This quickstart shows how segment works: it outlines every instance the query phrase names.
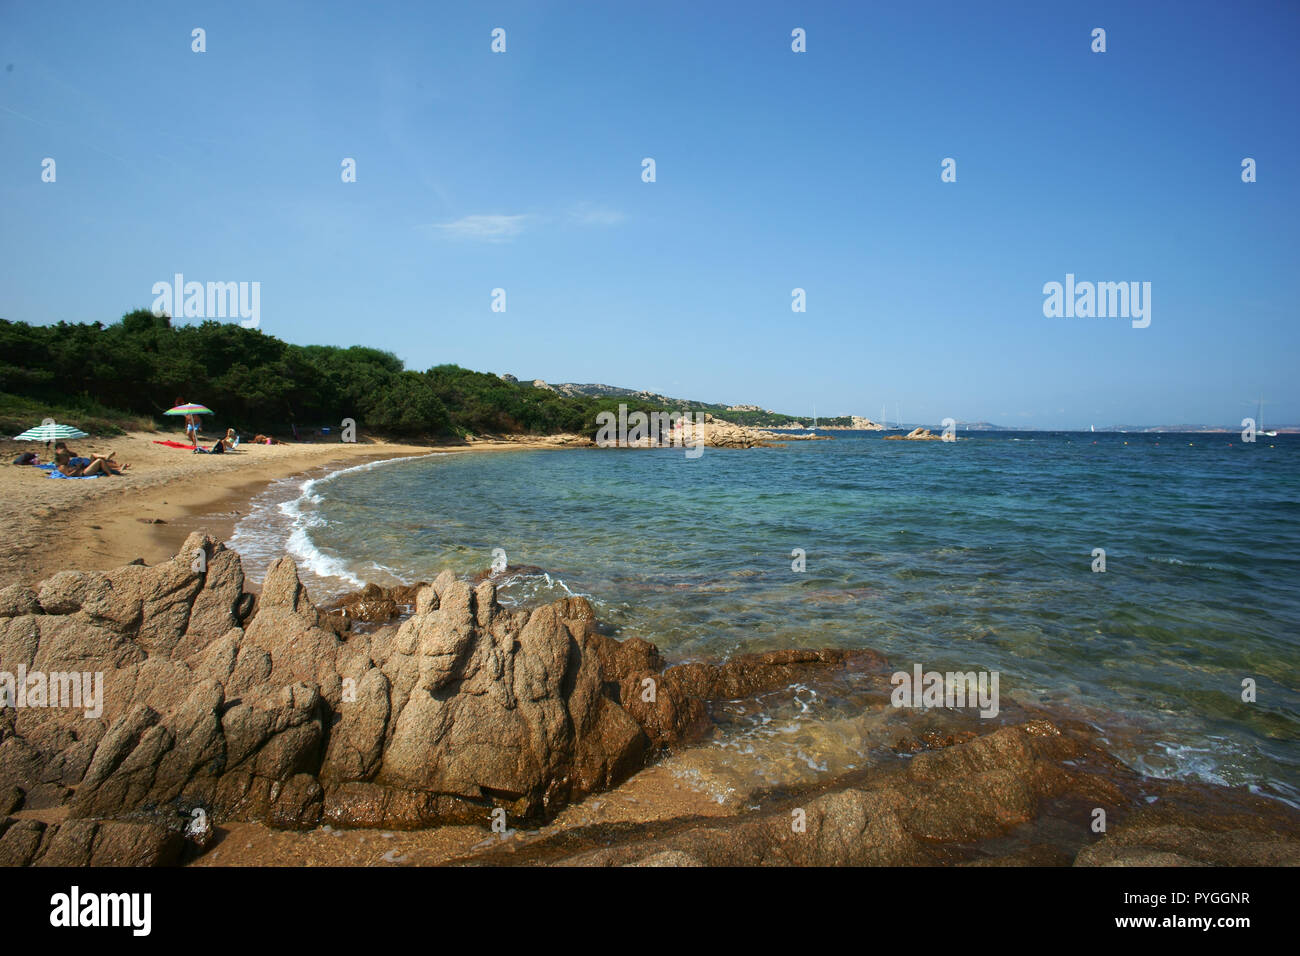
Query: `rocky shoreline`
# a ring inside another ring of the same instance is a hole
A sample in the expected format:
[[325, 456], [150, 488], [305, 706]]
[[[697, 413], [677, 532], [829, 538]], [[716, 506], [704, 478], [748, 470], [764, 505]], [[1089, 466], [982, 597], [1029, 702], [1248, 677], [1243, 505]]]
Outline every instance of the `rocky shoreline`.
[[[306, 842], [325, 832], [400, 831], [418, 842], [456, 831], [479, 835], [473, 851], [461, 843], [427, 862], [691, 865], [1012, 863], [1033, 864], [1300, 864], [1300, 813], [1242, 790], [1153, 780], [1133, 773], [1098, 746], [1096, 729], [1057, 715], [1008, 706], [997, 721], [889, 708], [889, 664], [876, 652], [801, 649], [667, 665], [654, 644], [604, 635], [587, 600], [571, 598], [527, 610], [501, 606], [491, 577], [470, 583], [445, 572], [428, 586], [368, 590], [324, 611], [312, 604], [289, 557], [273, 564], [256, 601], [247, 593], [239, 555], [197, 532], [171, 561], [148, 567], [139, 562], [108, 572], [63, 571], [32, 587], [0, 589], [0, 669], [28, 675], [53, 675], [101, 673], [101, 714], [35, 702], [0, 709], [0, 863], [7, 865], [166, 865], [199, 860], [218, 843], [225, 863], [239, 862], [222, 837], [239, 827], [298, 832]], [[848, 676], [867, 689], [863, 708], [879, 717], [890, 742], [870, 763], [800, 792], [757, 788], [710, 815], [626, 798], [617, 823], [583, 815], [600, 801], [615, 804], [672, 760], [708, 744], [726, 703]], [[1092, 828], [1098, 807], [1110, 818], [1105, 833]]]
[[[678, 445], [671, 445], [666, 437], [658, 441], [650, 436], [639, 438], [618, 447], [643, 449], [661, 447], [679, 447], [683, 441], [688, 448], [697, 443], [708, 448], [746, 448], [779, 446], [789, 441], [832, 440], [830, 436], [786, 432], [772, 429], [750, 427], [715, 418], [712, 414], [705, 414], [703, 422], [691, 425], [687, 436], [677, 436]], [[473, 438], [470, 444], [481, 441], [508, 442], [526, 446], [535, 445], [574, 447], [598, 447], [597, 442], [590, 436], [570, 433], [540, 437], [536, 436], [486, 435]]]

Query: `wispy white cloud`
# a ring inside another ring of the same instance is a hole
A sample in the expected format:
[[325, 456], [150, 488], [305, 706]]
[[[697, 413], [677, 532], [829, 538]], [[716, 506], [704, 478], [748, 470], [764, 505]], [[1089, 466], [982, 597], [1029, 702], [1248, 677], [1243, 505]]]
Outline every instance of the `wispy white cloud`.
[[606, 226], [621, 223], [625, 217], [621, 211], [595, 203], [584, 201], [576, 204], [569, 209], [568, 217], [571, 222], [581, 225]]
[[624, 222], [625, 217], [622, 212], [611, 207], [588, 201], [574, 203], [558, 216], [525, 214], [512, 215], [484, 214], [468, 215], [456, 220], [431, 224], [423, 228], [446, 239], [487, 242], [503, 242], [513, 240], [528, 230], [544, 224], [554, 225], [566, 223], [577, 227], [608, 227]]
[[525, 214], [519, 215], [470, 215], [450, 222], [433, 224], [431, 228], [437, 234], [450, 238], [494, 242], [506, 241], [514, 238], [521, 234], [532, 217]]

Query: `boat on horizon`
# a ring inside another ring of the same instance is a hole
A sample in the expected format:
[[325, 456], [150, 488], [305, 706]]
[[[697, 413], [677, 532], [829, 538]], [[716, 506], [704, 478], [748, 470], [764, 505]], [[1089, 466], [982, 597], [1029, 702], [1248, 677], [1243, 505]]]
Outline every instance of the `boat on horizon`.
[[1263, 397], [1259, 398], [1256, 420], [1256, 435], [1267, 437], [1276, 437], [1278, 434], [1276, 430], [1272, 431], [1265, 430], [1263, 426], [1262, 411]]
[[[894, 426], [889, 426], [887, 419], [887, 411], [886, 406], [882, 404], [882, 417], [880, 422], [882, 431], [903, 431], [901, 424], [901, 420], [897, 420]], [[898, 418], [897, 408], [896, 410], [896, 419]]]

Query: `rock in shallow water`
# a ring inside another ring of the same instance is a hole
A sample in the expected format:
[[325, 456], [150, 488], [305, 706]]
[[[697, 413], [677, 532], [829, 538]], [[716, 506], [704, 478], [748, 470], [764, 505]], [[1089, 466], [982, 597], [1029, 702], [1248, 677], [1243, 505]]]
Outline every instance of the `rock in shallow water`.
[[[543, 819], [572, 800], [616, 784], [634, 772], [660, 747], [705, 733], [711, 725], [702, 701], [690, 695], [702, 689], [753, 684], [790, 677], [789, 660], [738, 658], [732, 670], [663, 670], [656, 648], [642, 641], [619, 642], [596, 633], [594, 612], [583, 598], [570, 598], [526, 612], [502, 609], [490, 580], [472, 588], [445, 571], [434, 584], [404, 596], [417, 612], [400, 626], [362, 635], [339, 628], [312, 604], [289, 557], [271, 565], [254, 616], [243, 620], [248, 603], [239, 556], [211, 538], [195, 533], [172, 561], [152, 568], [135, 564], [107, 573], [61, 572], [34, 591], [7, 589], [0, 596], [0, 655], [8, 668], [103, 675], [102, 712], [90, 719], [81, 707], [6, 709], [0, 719], [0, 790], [31, 809], [66, 803], [70, 819], [44, 833], [36, 853], [80, 858], [90, 823], [148, 819], [164, 833], [184, 832], [196, 807], [215, 822], [244, 820], [307, 828], [326, 818], [340, 825], [418, 827], [453, 821], [487, 823], [492, 808], [504, 807], [513, 822]], [[126, 839], [105, 842], [122, 861], [171, 860], [173, 843], [165, 839], [151, 852]], [[10, 839], [13, 859], [27, 855], [29, 827], [19, 827]], [[645, 681], [659, 682], [658, 692], [644, 700]]]
[[[487, 826], [492, 810], [505, 809], [511, 827], [547, 820], [567, 804], [618, 785], [664, 748], [686, 745], [712, 731], [708, 701], [746, 697], [848, 668], [879, 669], [886, 663], [873, 652], [791, 650], [666, 668], [652, 643], [602, 636], [586, 599], [569, 598], [527, 611], [502, 608], [490, 578], [472, 586], [447, 572], [415, 593], [378, 596], [416, 611], [398, 627], [353, 633], [313, 605], [290, 558], [272, 564], [251, 618], [239, 556], [212, 539], [195, 533], [174, 560], [152, 568], [135, 564], [106, 573], [62, 572], [33, 589], [0, 590], [0, 657], [7, 670], [103, 674], [101, 707], [32, 707], [0, 710], [0, 790], [7, 814], [60, 810], [61, 823], [8, 816], [0, 828], [0, 863], [168, 864], [198, 851], [222, 822], [249, 821], [292, 830], [329, 823], [354, 827], [421, 828], [455, 821]], [[1045, 801], [1068, 793], [1115, 805], [1126, 797], [1063, 767], [1071, 752], [1052, 725], [1028, 725], [969, 738], [949, 737], [915, 758], [889, 787], [844, 787], [808, 800], [809, 839], [790, 842], [788, 817], [779, 812], [694, 827], [613, 849], [569, 854], [566, 863], [927, 863], [944, 858], [936, 847], [988, 838], [1029, 822]], [[1079, 855], [1078, 862], [1121, 863], [1164, 859], [1213, 860], [1195, 826], [1182, 817], [1155, 828], [1120, 830]], [[1235, 859], [1262, 853], [1260, 833], [1247, 822], [1231, 828]], [[1282, 843], [1264, 855], [1267, 861], [1292, 861], [1295, 843]]]

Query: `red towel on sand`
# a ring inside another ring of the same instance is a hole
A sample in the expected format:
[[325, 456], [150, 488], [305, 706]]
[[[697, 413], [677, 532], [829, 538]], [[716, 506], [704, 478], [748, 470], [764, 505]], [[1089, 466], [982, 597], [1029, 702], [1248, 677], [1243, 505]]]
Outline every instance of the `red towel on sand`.
[[174, 448], [189, 450], [193, 450], [196, 446], [183, 444], [172, 440], [153, 440], [154, 443]]

